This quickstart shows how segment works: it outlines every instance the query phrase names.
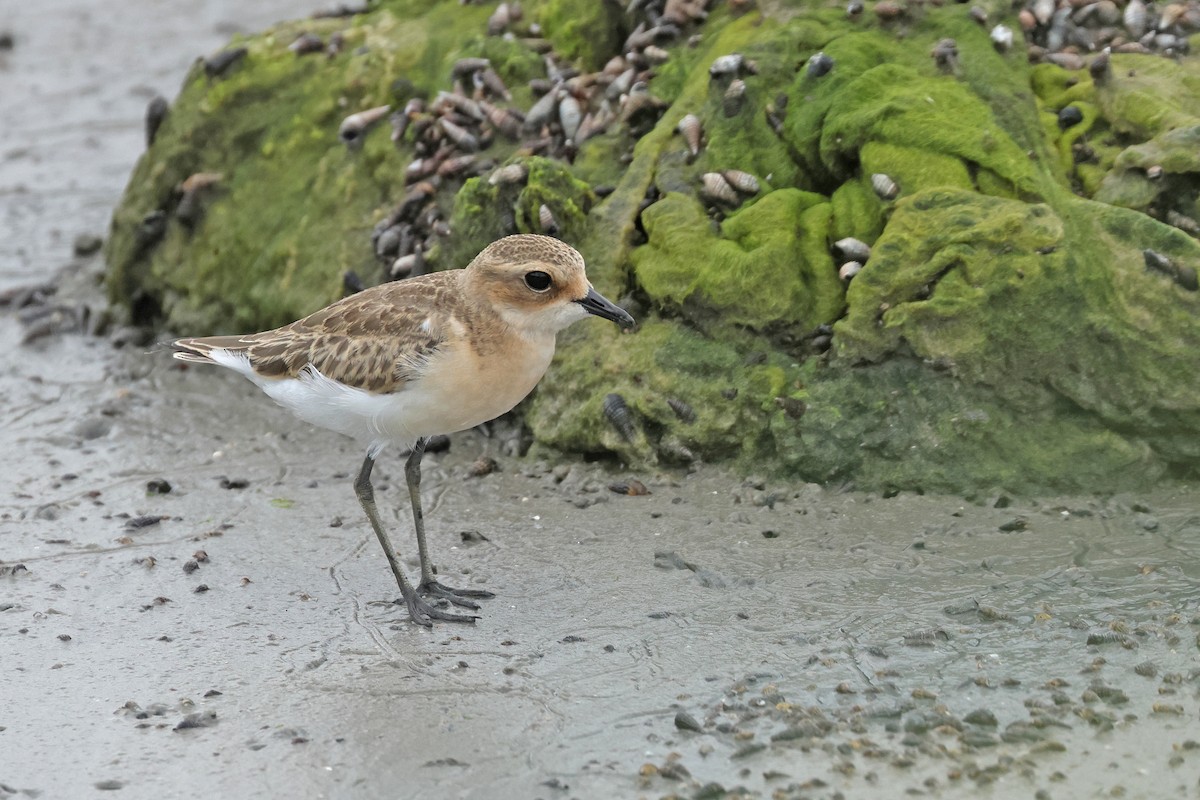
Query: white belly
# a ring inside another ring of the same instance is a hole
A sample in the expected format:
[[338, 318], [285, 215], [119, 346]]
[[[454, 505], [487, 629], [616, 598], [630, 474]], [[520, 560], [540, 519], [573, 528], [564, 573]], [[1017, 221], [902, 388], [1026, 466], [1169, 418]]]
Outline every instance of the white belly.
[[271, 398], [311, 424], [334, 430], [369, 444], [374, 454], [390, 441], [410, 445], [418, 438], [466, 430], [508, 412], [530, 393], [548, 367], [554, 353], [554, 338], [529, 344], [515, 357], [482, 359], [465, 347], [450, 348], [433, 359], [418, 379], [391, 394], [376, 394], [332, 381], [310, 366], [296, 378], [269, 380], [248, 374]]

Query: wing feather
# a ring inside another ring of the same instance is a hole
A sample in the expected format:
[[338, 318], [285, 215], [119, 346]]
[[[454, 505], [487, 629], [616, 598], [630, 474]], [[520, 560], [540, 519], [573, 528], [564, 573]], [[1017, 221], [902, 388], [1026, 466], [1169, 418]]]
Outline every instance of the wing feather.
[[263, 333], [180, 339], [174, 343], [176, 358], [189, 362], [214, 363], [211, 353], [218, 349], [245, 356], [256, 375], [268, 379], [296, 377], [310, 364], [328, 378], [358, 388], [381, 393], [395, 392], [421, 377], [429, 361], [458, 329], [453, 316], [459, 300], [459, 269], [381, 285], [350, 296], [289, 325]]

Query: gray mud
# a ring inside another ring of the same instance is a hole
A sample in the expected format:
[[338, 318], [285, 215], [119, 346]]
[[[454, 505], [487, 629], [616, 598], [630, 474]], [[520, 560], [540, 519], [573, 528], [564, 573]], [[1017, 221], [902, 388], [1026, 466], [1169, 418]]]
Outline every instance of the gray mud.
[[[504, 432], [455, 436], [450, 452], [426, 456], [425, 495], [432, 545], [444, 582], [496, 591], [477, 624], [418, 628], [392, 600], [398, 593], [349, 485], [362, 456], [355, 444], [297, 424], [235, 375], [176, 367], [163, 351], [112, 353], [104, 341], [55, 336], [11, 352], [0, 451], [16, 454], [0, 512], [0, 615], [6, 679], [0, 687], [0, 785], [49, 797], [81, 797], [110, 784], [135, 797], [189, 797], [199, 785], [215, 796], [512, 797], [720, 796], [717, 786], [758, 797], [968, 796], [987, 786], [994, 796], [1196, 796], [1199, 775], [1200, 514], [1194, 487], [1135, 497], [1042, 499], [995, 498], [974, 505], [949, 497], [880, 497], [777, 482], [744, 482], [710, 467], [691, 474], [631, 474], [597, 465], [549, 465], [508, 457]], [[404, 555], [413, 556], [400, 457], [393, 452], [376, 469], [382, 507]], [[497, 458], [501, 471], [471, 478], [472, 463], [483, 454]], [[608, 486], [640, 478], [652, 495], [618, 495]], [[0, 334], [11, 341], [17, 323], [5, 317]]]
[[[158, 347], [114, 351], [107, 340], [57, 332], [20, 344], [29, 331], [14, 314], [0, 315], [0, 486], [0, 797], [358, 797], [568, 798], [753, 796], [780, 797], [1200, 797], [1200, 489], [1186, 485], [1139, 496], [1053, 498], [874, 496], [775, 481], [747, 482], [708, 466], [693, 473], [628, 473], [613, 464], [543, 464], [511, 457], [510, 427], [455, 436], [449, 453], [427, 455], [424, 490], [431, 544], [445, 582], [496, 591], [474, 626], [442, 624], [430, 631], [411, 625], [349, 484], [363, 454], [345, 439], [295, 423], [246, 382], [217, 370], [181, 369]], [[0, 243], [0, 288], [46, 279], [79, 232], [99, 232], [140, 147], [141, 110], [153, 89], [171, 95], [191, 55], [217, 48], [229, 29], [216, 3], [190, 4], [200, 12], [144, 14], [132, 39], [121, 39], [137, 18], [136, 4], [114, 4], [102, 19], [84, 3], [59, 2], [66, 11], [30, 22], [40, 4], [13, 7], [16, 50], [0, 56], [0, 110], [6, 110], [0, 216], [15, 234]], [[400, 454], [386, 453], [375, 473], [381, 509], [415, 570]], [[8, 113], [36, 75], [73, 123]], [[99, 262], [82, 259], [58, 285], [58, 301], [94, 303]], [[60, 69], [44, 49], [56, 30], [94, 62], [92, 82]], [[179, 62], [154, 86], [120, 77], [150, 51]], [[608, 485], [637, 477], [652, 490], [648, 496], [618, 495]], [[483, 454], [496, 458], [500, 471], [471, 478], [471, 465]]]

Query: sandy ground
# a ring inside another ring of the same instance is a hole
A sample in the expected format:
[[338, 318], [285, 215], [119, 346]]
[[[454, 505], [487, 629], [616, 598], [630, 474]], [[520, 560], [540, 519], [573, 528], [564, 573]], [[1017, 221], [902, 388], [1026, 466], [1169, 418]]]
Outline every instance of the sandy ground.
[[[439, 625], [430, 631], [411, 624], [349, 484], [363, 455], [347, 440], [297, 424], [235, 375], [180, 367], [155, 346], [114, 349], [108, 339], [58, 333], [21, 344], [29, 329], [16, 314], [0, 315], [0, 488], [0, 797], [417, 797], [507, 798], [718, 797], [1200, 797], [1200, 490], [1184, 485], [1136, 496], [1054, 498], [877, 496], [772, 480], [743, 480], [707, 466], [693, 473], [624, 472], [617, 464], [541, 463], [509, 456], [507, 426], [455, 436], [450, 451], [427, 456], [424, 492], [431, 544], [445, 582], [494, 590], [476, 625]], [[75, 233], [100, 231], [137, 151], [144, 97], [112, 79], [103, 90], [115, 95], [87, 134], [43, 121], [24, 132], [4, 127], [0, 215], [16, 234], [0, 243], [0, 288], [38, 280], [67, 259]], [[406, 557], [414, 554], [399, 453], [387, 453], [375, 473], [381, 509]], [[228, 28], [216, 3], [197, 17], [162, 10], [161, 42], [176, 30], [188, 54], [218, 47]], [[55, 302], [93, 304], [100, 265], [93, 256], [70, 271]], [[16, 18], [17, 47], [0, 62], [0, 113], [37, 37]], [[94, 74], [126, 75], [125, 48], [93, 50]], [[56, 165], [44, 154], [37, 132], [63, 137]], [[485, 454], [499, 461], [499, 472], [471, 478], [471, 464]], [[649, 496], [619, 495], [608, 486], [637, 477]], [[90, 96], [64, 73], [54, 80], [62, 97]], [[127, 93], [133, 121], [112, 119]], [[109, 24], [67, 16], [67, 29]]]

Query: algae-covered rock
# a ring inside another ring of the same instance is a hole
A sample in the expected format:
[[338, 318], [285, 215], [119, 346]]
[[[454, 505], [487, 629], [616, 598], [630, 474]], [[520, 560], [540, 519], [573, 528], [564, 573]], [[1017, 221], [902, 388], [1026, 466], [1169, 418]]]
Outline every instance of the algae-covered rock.
[[[222, 71], [199, 61], [131, 181], [109, 238], [110, 294], [136, 321], [194, 334], [261, 328], [287, 322], [339, 296], [347, 270], [372, 283], [419, 269], [461, 267], [489, 241], [514, 231], [553, 233], [581, 249], [598, 290], [622, 299], [641, 323], [632, 334], [581, 324], [563, 334], [558, 361], [523, 411], [540, 447], [666, 466], [714, 459], [803, 479], [896, 489], [1100, 490], [1146, 485], [1164, 476], [1192, 474], [1200, 460], [1199, 246], [1200, 74], [1195, 58], [1120, 54], [1093, 65], [1067, 57], [1032, 65], [1027, 47], [995, 48], [978, 16], [1020, 30], [1010, 5], [910, 5], [896, 14], [856, 14], [812, 0], [765, 4], [527, 1], [520, 19], [495, 15], [497, 4], [384, 0], [356, 17], [292, 23], [236, 43], [247, 55]], [[299, 56], [287, 47], [302, 30], [341, 43], [324, 56]], [[347, 117], [372, 108], [380, 120], [347, 143], [337, 134]], [[835, 242], [851, 237], [862, 264], [847, 264]], [[1030, 35], [1052, 51], [1053, 30], [1039, 24]]]

